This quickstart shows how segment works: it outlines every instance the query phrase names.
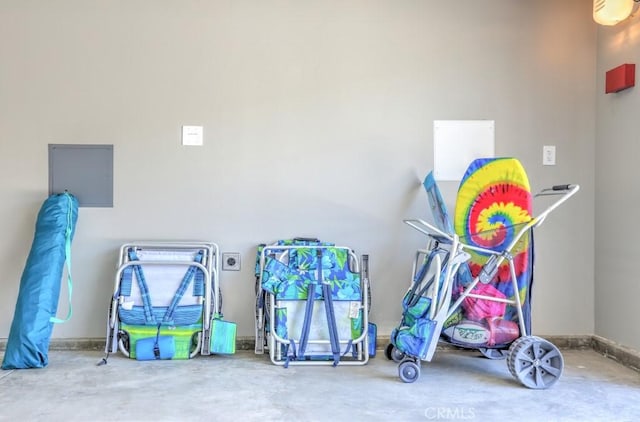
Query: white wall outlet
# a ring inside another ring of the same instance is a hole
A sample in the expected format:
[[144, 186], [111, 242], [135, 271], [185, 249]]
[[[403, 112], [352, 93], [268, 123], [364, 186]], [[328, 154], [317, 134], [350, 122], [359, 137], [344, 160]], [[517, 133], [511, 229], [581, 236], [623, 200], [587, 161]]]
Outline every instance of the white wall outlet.
[[556, 165], [556, 146], [552, 145], [547, 145], [543, 146], [543, 165]]
[[182, 145], [187, 146], [203, 146], [203, 126], [182, 126]]
[[227, 271], [239, 271], [241, 268], [241, 262], [240, 257], [241, 259], [240, 253], [236, 252], [228, 252], [226, 253], [222, 253], [222, 270]]

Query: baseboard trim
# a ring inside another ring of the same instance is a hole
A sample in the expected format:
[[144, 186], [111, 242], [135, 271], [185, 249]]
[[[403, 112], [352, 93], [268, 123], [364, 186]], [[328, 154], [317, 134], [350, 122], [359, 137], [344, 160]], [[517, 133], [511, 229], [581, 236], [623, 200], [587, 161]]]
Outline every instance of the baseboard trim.
[[628, 367], [640, 372], [640, 352], [616, 343], [608, 339], [594, 335], [592, 338], [592, 346], [595, 351], [607, 357], [611, 358]]
[[[592, 336], [586, 335], [568, 335], [566, 336], [541, 336], [555, 345], [560, 349], [574, 349], [578, 350], [585, 349], [593, 349], [593, 343]], [[377, 336], [377, 350], [384, 350], [386, 346], [390, 343], [390, 336]], [[443, 342], [438, 343], [438, 349], [445, 350], [459, 350], [460, 348], [454, 345]]]
[[[625, 366], [640, 372], [640, 352], [596, 335], [579, 335], [551, 336], [540, 336], [556, 345], [559, 349], [572, 350], [587, 350], [591, 349], [604, 356], [612, 359]], [[59, 338], [50, 340], [49, 350], [56, 351], [95, 350], [104, 350], [105, 338]], [[237, 337], [236, 342], [236, 350], [254, 350], [256, 340], [252, 337]], [[378, 351], [383, 351], [389, 343], [389, 336], [378, 336], [376, 345]], [[455, 346], [441, 342], [438, 346], [438, 350], [457, 350]], [[7, 343], [7, 339], [3, 337], [0, 341], [0, 351], [5, 351]]]

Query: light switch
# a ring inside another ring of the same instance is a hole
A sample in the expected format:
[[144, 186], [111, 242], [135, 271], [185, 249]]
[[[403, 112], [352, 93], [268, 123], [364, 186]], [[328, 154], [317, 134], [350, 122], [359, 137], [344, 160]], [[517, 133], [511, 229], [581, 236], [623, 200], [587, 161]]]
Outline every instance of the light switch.
[[203, 146], [203, 126], [182, 126], [182, 145], [189, 146]]
[[548, 145], [544, 146], [543, 147], [543, 165], [556, 165], [556, 147], [553, 145], [550, 146]]

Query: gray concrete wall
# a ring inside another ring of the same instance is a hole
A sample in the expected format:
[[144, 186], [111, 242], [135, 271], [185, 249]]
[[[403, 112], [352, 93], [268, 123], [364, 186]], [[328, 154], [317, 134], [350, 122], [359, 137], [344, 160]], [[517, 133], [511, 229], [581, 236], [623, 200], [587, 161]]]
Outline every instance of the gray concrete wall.
[[635, 263], [637, 259], [633, 244], [639, 231], [636, 216], [640, 200], [640, 192], [634, 170], [638, 167], [637, 160], [640, 155], [638, 136], [637, 111], [640, 107], [638, 87], [612, 94], [605, 94], [605, 72], [624, 63], [638, 63], [640, 59], [640, 19], [637, 15], [613, 27], [602, 27], [598, 28], [597, 107], [596, 155], [595, 161], [596, 175], [595, 213], [596, 218], [595, 327], [596, 334], [635, 349], [640, 350], [640, 340], [637, 327], [638, 298], [640, 294], [639, 276]]
[[[139, 239], [207, 239], [217, 242], [222, 250], [242, 253], [242, 271], [222, 273], [226, 317], [238, 322], [240, 336], [253, 335], [253, 262], [257, 243], [295, 236], [317, 236], [370, 254], [374, 296], [371, 316], [384, 336], [399, 320], [401, 298], [409, 282], [413, 251], [426, 240], [401, 222], [404, 217], [427, 217], [427, 200], [418, 183], [433, 166], [433, 121], [449, 119], [491, 119], [496, 121], [496, 154], [518, 157], [527, 169], [534, 191], [556, 183], [581, 183], [582, 189], [576, 198], [556, 212], [538, 231], [532, 326], [537, 334], [591, 334], [594, 330], [594, 179], [596, 32], [588, 1], [354, 1], [62, 1], [0, 2], [0, 235], [0, 338], [8, 335], [20, 279], [32, 240], [35, 217], [47, 193], [47, 144], [52, 143], [114, 144], [114, 208], [81, 208], [73, 249], [74, 319], [54, 329], [54, 338], [102, 337], [119, 244]], [[188, 124], [204, 125], [205, 146], [188, 148], [180, 146], [180, 127]], [[558, 165], [542, 167], [542, 145], [557, 145]], [[452, 204], [457, 183], [442, 185], [448, 202]], [[67, 309], [63, 289], [60, 314]]]

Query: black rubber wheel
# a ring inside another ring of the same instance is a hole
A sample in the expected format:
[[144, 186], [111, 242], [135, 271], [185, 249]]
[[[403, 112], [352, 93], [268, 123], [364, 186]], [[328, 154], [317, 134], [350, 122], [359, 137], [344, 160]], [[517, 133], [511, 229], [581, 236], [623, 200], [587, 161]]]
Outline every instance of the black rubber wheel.
[[393, 361], [397, 363], [401, 362], [405, 357], [405, 354], [399, 350], [392, 344], [390, 342], [385, 349], [385, 355], [388, 359]]
[[392, 360], [392, 352], [394, 347], [393, 344], [389, 343], [386, 347], [384, 351], [385, 356], [388, 360]]

